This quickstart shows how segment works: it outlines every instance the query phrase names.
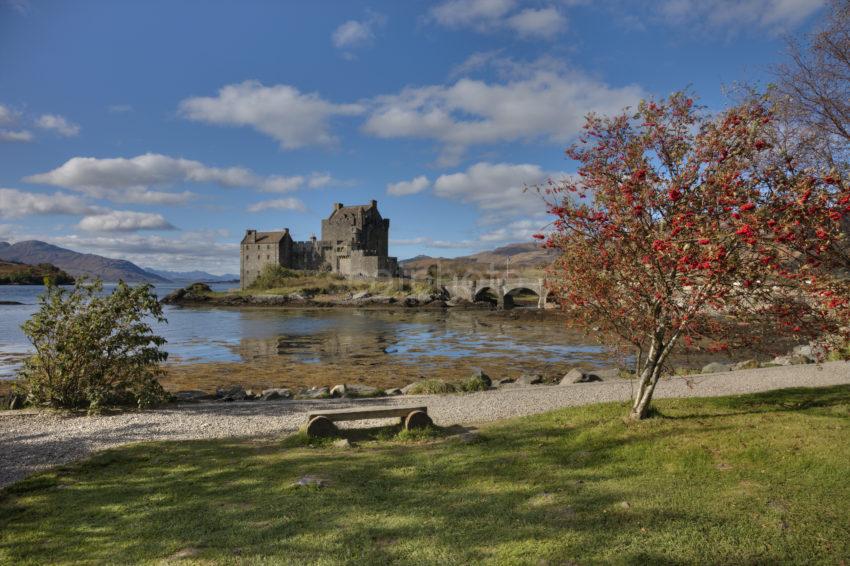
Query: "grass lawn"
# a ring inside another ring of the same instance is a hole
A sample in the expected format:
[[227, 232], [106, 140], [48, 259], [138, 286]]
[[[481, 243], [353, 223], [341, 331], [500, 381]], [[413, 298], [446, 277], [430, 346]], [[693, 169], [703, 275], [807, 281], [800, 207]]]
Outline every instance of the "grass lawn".
[[[658, 401], [659, 416], [643, 423], [624, 424], [625, 408], [617, 403], [568, 409], [482, 428], [480, 441], [467, 444], [437, 436], [397, 437], [388, 429], [366, 433], [355, 449], [338, 449], [326, 443], [310, 445], [303, 439], [145, 443], [100, 453], [88, 461], [29, 478], [0, 492], [0, 562], [7, 564], [46, 563], [59, 564], [151, 562], [180, 558], [184, 563], [463, 564], [472, 562], [546, 564], [706, 564], [850, 564], [850, 386], [825, 389], [798, 389], [729, 398]], [[292, 487], [297, 478], [309, 474], [331, 480], [327, 488]]]

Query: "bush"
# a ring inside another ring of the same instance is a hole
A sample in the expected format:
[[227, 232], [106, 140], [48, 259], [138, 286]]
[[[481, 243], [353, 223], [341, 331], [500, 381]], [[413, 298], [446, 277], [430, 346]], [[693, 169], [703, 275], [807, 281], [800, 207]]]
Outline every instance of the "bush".
[[474, 375], [460, 382], [456, 386], [457, 390], [463, 392], [485, 391], [489, 389], [489, 384], [481, 375]]
[[250, 288], [260, 290], [286, 286], [291, 283], [290, 279], [298, 278], [300, 275], [298, 271], [286, 268], [277, 264], [269, 264], [264, 266], [256, 280], [251, 284]]
[[71, 292], [50, 284], [39, 300], [40, 309], [23, 326], [23, 330], [33, 345], [36, 353], [26, 359], [20, 374], [23, 389], [32, 404], [54, 408], [98, 410], [107, 406], [133, 403], [141, 408], [163, 401], [168, 397], [158, 380], [162, 373], [161, 363], [167, 359], [167, 353], [159, 348], [167, 341], [152, 332], [149, 321], [166, 322], [161, 307], [149, 284], [132, 288], [121, 282], [110, 295], [102, 295], [102, 282], [79, 281]]
[[413, 384], [407, 392], [407, 394], [446, 394], [455, 392], [456, 390], [455, 386], [438, 379], [428, 379], [417, 383]]

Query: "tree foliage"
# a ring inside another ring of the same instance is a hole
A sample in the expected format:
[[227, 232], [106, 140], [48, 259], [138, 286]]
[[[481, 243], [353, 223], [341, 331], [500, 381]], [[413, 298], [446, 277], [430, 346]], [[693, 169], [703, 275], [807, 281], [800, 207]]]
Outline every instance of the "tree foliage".
[[131, 287], [122, 282], [108, 295], [102, 293], [102, 282], [78, 281], [73, 290], [65, 290], [51, 284], [39, 299], [39, 309], [22, 327], [36, 352], [26, 360], [20, 374], [23, 386], [31, 403], [54, 408], [98, 410], [107, 406], [131, 403], [144, 407], [164, 400], [166, 395], [158, 380], [162, 373], [161, 363], [166, 360], [168, 354], [161, 349], [166, 340], [152, 332], [151, 321], [166, 322], [162, 309], [149, 284]]
[[[641, 102], [636, 112], [609, 117], [589, 115], [581, 141], [566, 152], [579, 163], [578, 176], [543, 189], [555, 218], [550, 236], [537, 235], [562, 253], [550, 272], [552, 290], [577, 323], [615, 336], [635, 350], [638, 387], [631, 417], [645, 418], [663, 366], [677, 345], [717, 349], [757, 345], [762, 340], [785, 335], [810, 339], [838, 329], [823, 301], [813, 301], [804, 261], [787, 239], [802, 220], [786, 210], [789, 195], [798, 195], [806, 186], [822, 188], [831, 180], [803, 174], [789, 176], [786, 167], [777, 167], [771, 144], [775, 126], [772, 114], [760, 100], [752, 100], [711, 119], [684, 93], [676, 93], [666, 100]], [[834, 233], [834, 220], [831, 224], [812, 228], [811, 236], [818, 241], [821, 230]], [[806, 226], [831, 217], [816, 215]]]

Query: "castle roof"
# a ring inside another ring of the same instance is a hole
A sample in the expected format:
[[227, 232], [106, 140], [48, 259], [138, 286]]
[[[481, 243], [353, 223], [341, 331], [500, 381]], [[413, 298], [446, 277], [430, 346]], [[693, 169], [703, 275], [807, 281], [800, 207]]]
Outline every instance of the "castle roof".
[[[285, 239], [289, 234], [288, 229], [281, 231], [256, 232], [254, 242], [268, 244], [278, 243]], [[243, 237], [243, 243], [247, 237], [247, 233], [244, 239]]]
[[360, 214], [364, 213], [370, 209], [374, 208], [379, 217], [381, 215], [377, 211], [377, 201], [373, 200], [368, 204], [345, 206], [340, 203], [335, 203], [331, 214], [328, 218], [329, 221], [339, 214], [341, 217], [347, 214]]

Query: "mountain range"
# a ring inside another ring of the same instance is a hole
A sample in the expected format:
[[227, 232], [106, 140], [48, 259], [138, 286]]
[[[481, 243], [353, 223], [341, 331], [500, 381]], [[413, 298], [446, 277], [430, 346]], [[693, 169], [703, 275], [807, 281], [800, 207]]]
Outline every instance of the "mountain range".
[[129, 282], [168, 283], [169, 279], [143, 269], [130, 261], [105, 257], [93, 254], [84, 254], [36, 240], [29, 240], [10, 244], [6, 242], [0, 242], [0, 260], [17, 262], [36, 265], [41, 264], [51, 264], [65, 271], [75, 277], [83, 276], [93, 278], [98, 277], [107, 282], [114, 282], [120, 280]]
[[161, 276], [173, 282], [204, 282], [208, 283], [215, 282], [230, 282], [239, 281], [240, 277], [239, 274], [231, 274], [215, 275], [207, 272], [195, 270], [196, 271], [181, 272], [157, 269], [146, 267], [145, 271]]
[[541, 270], [551, 263], [558, 255], [556, 250], [544, 248], [539, 244], [532, 242], [510, 244], [488, 251], [479, 252], [475, 254], [453, 258], [446, 258], [423, 255], [400, 261], [400, 266], [409, 274], [415, 278], [421, 278], [427, 275], [429, 269], [437, 269], [442, 276], [457, 275], [461, 276], [474, 274], [485, 275], [504, 276], [506, 271], [518, 274], [521, 272], [526, 274]]

